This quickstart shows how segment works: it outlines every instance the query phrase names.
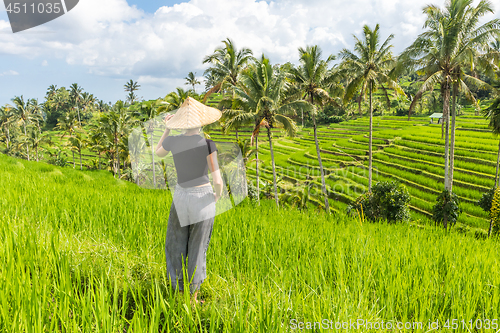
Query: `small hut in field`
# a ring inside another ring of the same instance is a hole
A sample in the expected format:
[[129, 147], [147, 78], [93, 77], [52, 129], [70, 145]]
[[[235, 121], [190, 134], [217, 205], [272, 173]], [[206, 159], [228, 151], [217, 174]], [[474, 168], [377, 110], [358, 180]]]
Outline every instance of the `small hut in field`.
[[434, 119], [437, 119], [437, 124], [441, 124], [443, 121], [443, 113], [434, 113], [430, 116], [429, 116], [431, 125], [432, 124], [434, 124]]

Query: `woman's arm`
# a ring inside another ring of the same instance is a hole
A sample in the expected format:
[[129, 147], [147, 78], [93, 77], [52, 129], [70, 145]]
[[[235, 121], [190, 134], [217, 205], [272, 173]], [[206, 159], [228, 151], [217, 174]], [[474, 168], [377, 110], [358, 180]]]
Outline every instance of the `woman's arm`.
[[[165, 138], [169, 135], [170, 131], [171, 130], [167, 128], [163, 134], [157, 145], [155, 152], [158, 157], [163, 157], [167, 155], [169, 151], [165, 150], [162, 145]], [[165, 124], [171, 117], [172, 119], [173, 115], [167, 115], [165, 118]]]
[[217, 151], [214, 151], [214, 152], [207, 156], [207, 160], [209, 169], [212, 175], [213, 182], [215, 189], [216, 202], [222, 195], [223, 183], [222, 178], [220, 172], [217, 159]]

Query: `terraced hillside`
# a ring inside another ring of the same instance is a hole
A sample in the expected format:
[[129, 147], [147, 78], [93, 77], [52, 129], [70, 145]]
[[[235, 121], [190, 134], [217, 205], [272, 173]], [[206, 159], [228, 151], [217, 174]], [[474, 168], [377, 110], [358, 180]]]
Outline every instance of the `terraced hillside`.
[[[408, 121], [395, 117], [381, 117], [374, 120], [374, 140], [373, 175], [374, 181], [395, 180], [404, 183], [412, 196], [410, 203], [414, 218], [429, 218], [438, 193], [444, 189], [444, 139], [441, 139], [441, 126], [428, 124], [428, 118], [419, 118]], [[459, 217], [459, 222], [473, 227], [488, 228], [487, 214], [475, 204], [485, 190], [493, 186], [498, 142], [487, 129], [485, 119], [470, 117], [459, 119], [456, 135], [456, 145], [453, 191], [459, 196], [464, 213]], [[363, 118], [357, 120], [320, 128], [319, 136], [323, 162], [327, 174], [326, 183], [332, 209], [336, 211], [344, 211], [347, 205], [368, 189], [368, 120]], [[313, 135], [311, 130], [303, 130], [298, 138], [283, 138], [276, 141], [275, 148], [275, 157], [279, 175], [283, 177], [282, 187], [292, 184], [299, 184], [310, 176], [319, 186], [320, 180]], [[260, 173], [265, 179], [272, 180], [269, 149], [267, 144], [261, 144], [261, 158], [265, 161]], [[254, 166], [248, 166], [249, 177], [255, 177]]]
[[[441, 125], [429, 124], [429, 117], [416, 117], [408, 121], [406, 117], [383, 116], [374, 118], [374, 139], [373, 176], [374, 182], [382, 180], [396, 180], [406, 185], [412, 197], [411, 204], [414, 219], [426, 220], [431, 217], [431, 211], [438, 194], [444, 187], [444, 141], [441, 137]], [[468, 112], [457, 120], [455, 164], [453, 191], [461, 198], [463, 212], [458, 221], [471, 227], [488, 228], [487, 214], [474, 204], [487, 189], [493, 186], [498, 143], [498, 139], [489, 132], [486, 121], [481, 117], [474, 117]], [[319, 127], [318, 131], [331, 209], [337, 212], [345, 212], [346, 206], [367, 190], [368, 180], [368, 119], [364, 117], [356, 120]], [[273, 129], [275, 157], [280, 188], [286, 190], [296, 189], [308, 179], [319, 186], [312, 190], [313, 203], [319, 204], [323, 201], [319, 192], [320, 178], [312, 128], [304, 128], [293, 138], [287, 137], [278, 129]], [[263, 180], [272, 181], [269, 145], [266, 134], [262, 133], [259, 138], [260, 175]], [[224, 134], [217, 129], [208, 134], [216, 142], [235, 141], [235, 133]], [[85, 148], [82, 158], [83, 164], [87, 165], [98, 158], [97, 154]], [[248, 162], [247, 173], [250, 179], [255, 179], [255, 162]], [[247, 127], [238, 131], [239, 138], [249, 138], [253, 128]], [[66, 138], [56, 140], [60, 146], [65, 142]], [[78, 168], [79, 156], [75, 153], [76, 167]], [[69, 164], [73, 164], [71, 153]], [[161, 132], [154, 135], [159, 139]]]

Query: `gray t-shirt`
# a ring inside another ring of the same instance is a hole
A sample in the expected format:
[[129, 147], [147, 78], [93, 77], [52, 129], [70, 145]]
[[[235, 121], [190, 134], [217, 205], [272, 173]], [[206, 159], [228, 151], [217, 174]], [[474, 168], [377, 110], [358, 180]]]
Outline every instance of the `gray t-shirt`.
[[209, 183], [207, 156], [213, 152], [218, 150], [215, 144], [212, 140], [203, 138], [201, 135], [193, 135], [191, 136], [179, 135], [177, 136], [167, 136], [162, 143], [164, 150], [172, 152], [177, 175], [178, 183], [182, 188], [197, 186]]

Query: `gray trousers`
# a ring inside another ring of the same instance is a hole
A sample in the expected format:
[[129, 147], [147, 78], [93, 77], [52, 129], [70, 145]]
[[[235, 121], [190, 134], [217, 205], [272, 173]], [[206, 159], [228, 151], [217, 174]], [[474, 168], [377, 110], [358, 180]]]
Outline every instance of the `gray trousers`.
[[205, 203], [207, 196], [214, 196], [212, 186], [204, 186], [202, 187], [194, 187], [183, 189], [176, 188], [174, 195], [175, 200], [172, 203], [169, 216], [166, 237], [165, 248], [167, 271], [171, 284], [174, 289], [184, 290], [183, 261], [185, 269], [187, 267], [187, 276], [191, 282], [190, 287], [190, 292], [192, 293], [199, 289], [201, 284], [206, 279], [206, 254], [212, 234], [214, 219], [214, 215], [204, 220], [182, 227], [180, 224], [177, 210], [185, 212], [193, 212], [188, 216], [196, 216], [199, 211]]

